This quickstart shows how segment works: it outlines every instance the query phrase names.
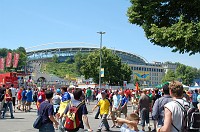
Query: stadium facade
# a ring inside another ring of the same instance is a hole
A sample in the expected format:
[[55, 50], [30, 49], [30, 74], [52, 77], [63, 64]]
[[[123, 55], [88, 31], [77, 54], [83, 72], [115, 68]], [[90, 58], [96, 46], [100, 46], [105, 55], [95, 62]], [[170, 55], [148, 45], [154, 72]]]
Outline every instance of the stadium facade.
[[[144, 58], [138, 55], [131, 53], [118, 50], [110, 49], [112, 50], [114, 54], [116, 54], [121, 58], [123, 63], [127, 63], [131, 68], [133, 72], [132, 77], [132, 81], [136, 79], [140, 81], [140, 84], [143, 84], [147, 86], [155, 86], [161, 83], [161, 81], [165, 73], [168, 64], [167, 65], [166, 63], [164, 68], [163, 66], [164, 64], [159, 62], [152, 63], [148, 63], [148, 61]], [[30, 63], [37, 62], [44, 62], [50, 60], [55, 54], [60, 57], [58, 58], [62, 61], [66, 59], [68, 57], [74, 57], [75, 54], [79, 52], [83, 53], [87, 53], [92, 52], [99, 49], [100, 48], [92, 47], [72, 47], [70, 48], [55, 48], [39, 50], [31, 51], [27, 52], [28, 59]]]

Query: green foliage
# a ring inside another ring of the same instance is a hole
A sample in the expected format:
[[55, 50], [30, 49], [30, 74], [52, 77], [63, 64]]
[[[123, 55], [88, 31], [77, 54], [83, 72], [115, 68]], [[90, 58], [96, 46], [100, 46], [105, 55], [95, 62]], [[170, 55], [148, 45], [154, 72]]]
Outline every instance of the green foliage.
[[15, 68], [9, 67], [11, 68], [7, 68], [6, 67], [5, 72], [10, 72], [19, 70], [24, 69], [22, 68], [26, 65], [27, 61], [27, 58], [26, 51], [24, 47], [18, 47], [18, 48], [13, 50], [5, 48], [0, 49], [0, 57], [6, 58], [8, 52], [15, 53], [19, 53], [20, 55], [19, 62], [18, 63], [18, 67], [14, 69]]
[[85, 59], [87, 58], [88, 54], [84, 54], [80, 52], [79, 52], [75, 55], [74, 60], [76, 68], [76, 72], [77, 72], [79, 76], [84, 74], [82, 72], [81, 70], [81, 67], [84, 66], [85, 63], [84, 60]]
[[196, 72], [196, 68], [190, 67], [191, 66], [186, 66], [182, 64], [179, 64], [176, 70], [176, 75], [177, 79], [181, 80], [183, 83], [183, 84], [190, 85], [194, 82], [193, 81], [197, 76], [198, 72]]
[[52, 58], [52, 60], [54, 63], [58, 63], [59, 61], [59, 59], [57, 55], [55, 53]]
[[171, 70], [168, 71], [165, 75], [162, 80], [162, 82], [177, 80], [181, 81], [183, 84], [187, 85], [191, 85], [193, 84], [193, 80], [199, 78], [200, 78], [200, 69], [195, 68], [188, 66], [187, 66], [183, 64], [177, 63], [177, 67], [175, 72]]
[[141, 26], [144, 30], [147, 38], [153, 43], [160, 46], [173, 48], [173, 52], [179, 51], [179, 53], [191, 53], [190, 54], [200, 53], [200, 9], [199, 0], [188, 1], [184, 1], [166, 0], [165, 1], [161, 0], [131, 0], [132, 6], [128, 8], [127, 14], [129, 18], [129, 22]]
[[[118, 85], [118, 84], [122, 85], [125, 80], [128, 82], [130, 82], [131, 77], [130, 76], [132, 72], [131, 71], [130, 67], [126, 64], [122, 64], [121, 59], [115, 54], [110, 50], [104, 47], [102, 50], [102, 68], [104, 68], [104, 77], [102, 78], [102, 82], [103, 82], [110, 85]], [[99, 71], [100, 57], [100, 50], [96, 50], [96, 51], [89, 54], [87, 58], [83, 60], [84, 65], [81, 68], [82, 73], [84, 74], [86, 79], [91, 78], [93, 78], [94, 82], [97, 83], [99, 82]]]
[[169, 69], [163, 78], [162, 80], [163, 84], [164, 82], [168, 82], [176, 80], [176, 76], [174, 71], [170, 70]]
[[75, 77], [78, 75], [73, 71], [76, 71], [75, 66], [74, 64], [68, 64], [64, 62], [60, 63], [50, 62], [49, 63], [43, 64], [42, 67], [42, 71], [50, 74], [53, 74], [61, 78], [65, 78], [67, 74], [68, 75], [69, 75], [73, 77]]

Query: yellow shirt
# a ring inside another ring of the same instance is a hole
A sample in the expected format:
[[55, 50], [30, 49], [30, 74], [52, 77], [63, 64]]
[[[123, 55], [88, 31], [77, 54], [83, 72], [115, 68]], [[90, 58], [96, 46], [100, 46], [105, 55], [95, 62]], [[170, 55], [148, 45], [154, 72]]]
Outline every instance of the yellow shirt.
[[100, 106], [100, 115], [106, 114], [110, 113], [109, 112], [110, 103], [108, 99], [101, 99], [98, 103], [97, 105]]

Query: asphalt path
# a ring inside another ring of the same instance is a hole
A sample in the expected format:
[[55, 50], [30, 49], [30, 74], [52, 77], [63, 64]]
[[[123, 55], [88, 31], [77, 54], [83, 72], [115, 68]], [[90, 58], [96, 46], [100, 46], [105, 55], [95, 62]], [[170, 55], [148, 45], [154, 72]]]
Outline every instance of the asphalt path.
[[[32, 127], [33, 123], [37, 117], [36, 112], [36, 106], [34, 105], [32, 105], [33, 110], [32, 108], [31, 112], [24, 112], [16, 110], [16, 111], [14, 114], [15, 119], [11, 119], [10, 116], [9, 112], [6, 113], [6, 115], [5, 119], [0, 119], [0, 132], [38, 132], [38, 130]], [[93, 112], [92, 113], [92, 109], [96, 103], [97, 102], [93, 102], [89, 105], [87, 105], [88, 113], [89, 111], [88, 115], [89, 123], [94, 132], [98, 130], [98, 127], [101, 121], [101, 119], [94, 119], [97, 109]], [[120, 132], [120, 129], [118, 128], [110, 128], [110, 131], [116, 132]], [[131, 113], [131, 106], [132, 105], [128, 104], [128, 113]], [[113, 125], [112, 121], [110, 120], [108, 120], [110, 127]], [[142, 126], [138, 125], [139, 129], [141, 129], [141, 127]], [[124, 118], [124, 115], [122, 115], [122, 118]], [[152, 125], [152, 120], [151, 122], [151, 127]], [[102, 130], [104, 130], [103, 128]], [[57, 130], [56, 132], [58, 132]]]

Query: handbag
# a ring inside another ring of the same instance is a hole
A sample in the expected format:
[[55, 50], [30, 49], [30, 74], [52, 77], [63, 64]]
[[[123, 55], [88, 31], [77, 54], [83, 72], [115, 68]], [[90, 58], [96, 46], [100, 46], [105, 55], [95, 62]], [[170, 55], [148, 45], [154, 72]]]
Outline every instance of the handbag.
[[33, 124], [33, 127], [36, 129], [40, 129], [43, 124], [42, 121], [43, 121], [43, 117], [42, 116], [47, 106], [48, 105], [46, 105], [43, 110], [42, 115], [39, 115], [36, 119]]
[[33, 127], [36, 129], [40, 129], [40, 128], [42, 125], [42, 116], [40, 114], [36, 119], [33, 124]]

